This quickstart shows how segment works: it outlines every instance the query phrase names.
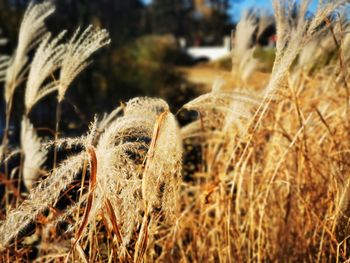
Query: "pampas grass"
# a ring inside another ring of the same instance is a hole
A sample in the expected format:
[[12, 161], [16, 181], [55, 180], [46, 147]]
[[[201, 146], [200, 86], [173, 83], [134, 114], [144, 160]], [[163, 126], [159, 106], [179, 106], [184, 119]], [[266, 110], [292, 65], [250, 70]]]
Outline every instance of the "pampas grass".
[[32, 61], [26, 85], [25, 98], [25, 103], [26, 113], [28, 114], [34, 105], [41, 99], [52, 92], [58, 89], [58, 82], [54, 79], [47, 84], [43, 85], [44, 81], [49, 78], [52, 78], [54, 73], [61, 65], [66, 48], [65, 44], [58, 44], [66, 32], [64, 31], [55, 38], [50, 40], [51, 37], [50, 34], [47, 35], [38, 48]]
[[[47, 151], [52, 145], [68, 151], [77, 146], [82, 150], [60, 162], [27, 194], [14, 191], [13, 181], [5, 186], [13, 193], [6, 209], [6, 216], [0, 224], [0, 261], [8, 262], [30, 258], [27, 253], [39, 244], [40, 249], [35, 259], [44, 262], [58, 261], [111, 262], [276, 262], [280, 261], [303, 262], [327, 262], [346, 261], [349, 257], [349, 173], [349, 113], [347, 91], [349, 49], [344, 45], [350, 37], [329, 17], [347, 1], [327, 2], [320, 6], [314, 16], [306, 19], [309, 1], [303, 1], [295, 8], [296, 1], [274, 0], [277, 29], [277, 43], [276, 58], [269, 84], [254, 91], [239, 87], [224, 90], [222, 80], [215, 83], [212, 90], [186, 103], [180, 110], [197, 111], [197, 119], [180, 128], [167, 103], [163, 99], [149, 98], [134, 98], [103, 117], [95, 117], [86, 135], [73, 138], [62, 138], [41, 144], [27, 115], [23, 118], [22, 137], [22, 149], [24, 153], [23, 176], [30, 178], [37, 174], [25, 167], [41, 168]], [[86, 66], [92, 53], [109, 42], [107, 32], [89, 28], [81, 34], [77, 31], [65, 48], [66, 53], [61, 55], [60, 38], [46, 37], [33, 58], [33, 71], [43, 75], [34, 78], [34, 72], [26, 91], [35, 95], [30, 97], [27, 109], [27, 114], [45, 91], [52, 91], [42, 84], [52, 81], [52, 88], [58, 86], [58, 102], [62, 101], [70, 84]], [[326, 66], [314, 71], [295, 72], [293, 66], [309, 67], [316, 64], [317, 56], [313, 59], [305, 57], [306, 50], [317, 50], [317, 54], [325, 54], [312, 43], [323, 43], [330, 36], [336, 40], [337, 55]], [[188, 164], [192, 168], [186, 180], [181, 179]], [[197, 155], [190, 164], [187, 159], [195, 150]], [[247, 38], [242, 38], [244, 51], [248, 49]], [[53, 71], [59, 75], [57, 81], [49, 77]], [[36, 231], [31, 237], [29, 231], [34, 223]], [[59, 207], [61, 197], [70, 200]], [[17, 169], [10, 172], [15, 179]]]
[[[95, 29], [90, 25], [79, 35], [80, 31], [80, 27], [76, 30], [73, 36], [67, 44], [64, 55], [61, 62], [60, 69], [60, 73], [58, 81], [58, 88], [57, 86], [58, 94], [57, 96], [58, 102], [56, 109], [56, 118], [55, 141], [57, 141], [58, 137], [60, 119], [61, 111], [60, 107], [65, 95], [65, 94], [73, 80], [77, 77], [79, 73], [85, 69], [92, 61], [91, 58], [92, 54], [101, 48], [109, 44], [110, 40], [108, 32], [104, 29]], [[57, 160], [57, 152], [55, 148], [54, 159], [54, 168]]]
[[254, 33], [256, 32], [258, 27], [257, 23], [257, 19], [255, 15], [249, 12], [245, 12], [242, 17], [239, 23], [237, 24], [235, 36], [233, 44], [232, 55], [232, 73], [240, 79], [246, 83], [248, 79], [257, 67], [258, 65], [258, 60], [253, 57], [253, 54], [255, 50], [255, 46], [252, 42]]
[[27, 189], [32, 189], [38, 179], [41, 172], [42, 166], [46, 160], [48, 151], [42, 148], [42, 142], [37, 135], [35, 130], [33, 126], [27, 118], [23, 116], [21, 127], [21, 147], [23, 151], [24, 158], [23, 167], [23, 181]]
[[323, 32], [322, 27], [325, 20], [328, 19], [335, 10], [348, 2], [346, 1], [334, 1], [327, 3], [320, 4], [314, 16], [311, 20], [307, 20], [306, 17], [310, 1], [304, 1], [301, 3], [297, 13], [297, 17], [291, 22], [289, 17], [293, 17], [292, 11], [296, 4], [296, 1], [278, 0], [274, 0], [273, 4], [275, 11], [275, 16], [277, 28], [276, 57], [272, 72], [272, 77], [266, 89], [266, 94], [272, 93], [280, 87], [282, 87], [284, 79], [288, 72], [293, 62], [302, 49], [313, 39], [316, 39]]
[[72, 181], [77, 173], [79, 172], [82, 167], [84, 155], [80, 154], [70, 158], [64, 162], [44, 181], [31, 191], [27, 199], [15, 210], [7, 217], [6, 221], [1, 223], [0, 230], [0, 248], [2, 251], [9, 242], [13, 242], [16, 237], [22, 232], [24, 232], [31, 222], [46, 209], [57, 201], [60, 197], [61, 190], [65, 189]]
[[92, 62], [90, 59], [91, 55], [102, 47], [107, 46], [110, 42], [109, 36], [107, 31], [103, 29], [94, 29], [90, 24], [79, 36], [80, 31], [79, 27], [67, 45], [67, 47], [62, 63], [59, 80], [58, 97], [58, 101], [61, 102], [62, 101], [67, 90], [72, 81], [76, 78], [78, 74], [82, 71]]
[[[3, 153], [6, 157], [8, 153], [8, 146], [9, 140], [8, 136], [13, 98], [16, 88], [23, 82], [24, 77], [28, 70], [28, 52], [37, 46], [46, 32], [45, 19], [54, 12], [55, 9], [51, 2], [45, 2], [38, 4], [31, 2], [28, 7], [23, 17], [19, 32], [18, 43], [17, 48], [11, 58], [2, 58], [1, 71], [5, 82], [4, 89], [4, 95], [6, 106], [5, 128], [2, 141]], [[5, 174], [6, 178], [9, 177], [9, 170], [6, 162], [5, 164]], [[5, 192], [6, 208], [8, 205], [8, 190], [6, 187]]]
[[[178, 169], [181, 159], [181, 143], [177, 140], [174, 145], [168, 145], [174, 152], [173, 164], [159, 164], [163, 170], [157, 170], [157, 177], [159, 177], [159, 182], [155, 185], [150, 185], [154, 179], [154, 176], [150, 170], [151, 162], [148, 158], [144, 173], [142, 166], [146, 157], [147, 151], [153, 151], [157, 149], [151, 142], [154, 127], [158, 116], [164, 112], [169, 111], [168, 105], [162, 100], [158, 99], [137, 98], [128, 102], [124, 111], [124, 116], [118, 119], [111, 124], [101, 136], [96, 148], [96, 153], [99, 164], [97, 172], [97, 179], [103, 191], [99, 194], [110, 200], [122, 224], [123, 241], [124, 245], [128, 245], [131, 239], [135, 229], [142, 221], [142, 214], [146, 214], [147, 203], [153, 204], [157, 203], [162, 208], [161, 204], [166, 203], [165, 211], [170, 211], [175, 207], [170, 207], [169, 195], [173, 194], [174, 183], [179, 181]], [[154, 195], [157, 195], [159, 184], [163, 185], [164, 196], [164, 201], [157, 202], [153, 200]], [[170, 130], [175, 138], [179, 135], [175, 124]], [[99, 198], [102, 205], [104, 198]], [[169, 179], [164, 179], [165, 176], [169, 176]], [[153, 137], [153, 141], [158, 139]]]
[[8, 105], [12, 99], [15, 90], [18, 86], [23, 80], [24, 75], [28, 69], [28, 60], [27, 56], [28, 52], [38, 45], [41, 41], [47, 31], [45, 26], [45, 22], [46, 18], [52, 14], [55, 9], [52, 3], [47, 1], [40, 4], [34, 4], [32, 1], [29, 5], [23, 17], [20, 29], [18, 40], [18, 45], [16, 50], [12, 58], [9, 66], [7, 70], [6, 78], [5, 93], [5, 100]]
[[174, 215], [177, 208], [178, 194], [181, 177], [182, 143], [179, 129], [175, 117], [167, 111], [165, 111], [159, 116], [153, 131], [152, 140], [148, 151], [146, 164], [142, 179], [142, 195], [146, 203], [145, 205], [150, 209], [164, 211], [167, 219]]

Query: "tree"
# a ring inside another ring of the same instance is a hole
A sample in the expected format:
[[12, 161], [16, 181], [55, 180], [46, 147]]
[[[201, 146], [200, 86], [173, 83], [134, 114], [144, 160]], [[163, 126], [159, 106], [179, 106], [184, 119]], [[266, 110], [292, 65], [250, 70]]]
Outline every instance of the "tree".
[[150, 15], [152, 23], [151, 27], [152, 33], [161, 34], [171, 33], [177, 36], [182, 36], [185, 32], [185, 26], [189, 24], [189, 15], [193, 8], [193, 0], [153, 0], [153, 2], [150, 6]]

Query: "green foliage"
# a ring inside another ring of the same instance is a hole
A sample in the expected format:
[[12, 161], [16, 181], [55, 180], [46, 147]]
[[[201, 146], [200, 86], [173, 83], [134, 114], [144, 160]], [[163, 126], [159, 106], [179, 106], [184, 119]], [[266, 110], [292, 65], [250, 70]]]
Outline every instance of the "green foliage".
[[120, 86], [131, 89], [136, 89], [139, 93], [154, 96], [168, 97], [173, 93], [178, 93], [180, 85], [187, 85], [179, 72], [175, 69], [176, 64], [189, 63], [189, 58], [178, 49], [174, 38], [170, 36], [146, 36], [138, 39], [113, 52], [112, 58], [113, 64], [117, 66], [112, 69], [114, 78], [119, 80]]
[[225, 70], [227, 71], [231, 71], [232, 67], [232, 58], [229, 56], [225, 57], [224, 57], [210, 63], [214, 68], [219, 69]]
[[[275, 48], [269, 48], [258, 46], [256, 46], [253, 55], [253, 57], [259, 60], [260, 66], [259, 65], [259, 70], [265, 72], [270, 72], [272, 68], [274, 62], [275, 56]], [[230, 57], [225, 57], [211, 63], [215, 68], [221, 69], [225, 70], [230, 71], [232, 67], [232, 58]]]
[[259, 46], [257, 46], [255, 50], [253, 55], [255, 59], [256, 58], [259, 59], [260, 62], [262, 62], [262, 66], [261, 70], [265, 72], [270, 72], [273, 66], [273, 65], [275, 58], [275, 48], [266, 48]]

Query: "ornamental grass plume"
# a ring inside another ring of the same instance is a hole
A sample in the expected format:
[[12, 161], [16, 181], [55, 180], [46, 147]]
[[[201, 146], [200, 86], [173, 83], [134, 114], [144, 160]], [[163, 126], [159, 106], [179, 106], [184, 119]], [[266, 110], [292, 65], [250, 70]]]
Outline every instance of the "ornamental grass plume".
[[229, 166], [231, 168], [233, 156], [242, 145], [245, 138], [249, 132], [249, 127], [254, 114], [261, 104], [263, 100], [256, 92], [250, 91], [250, 93], [246, 91], [226, 91], [221, 89], [221, 83], [215, 83], [211, 92], [200, 96], [191, 101], [182, 107], [188, 110], [195, 110], [198, 114], [199, 119], [183, 127], [181, 130], [182, 137], [190, 144], [200, 146], [202, 153], [203, 165], [209, 174], [225, 174], [229, 173]]
[[253, 71], [257, 68], [258, 64], [258, 60], [252, 56], [255, 50], [255, 46], [253, 42], [252, 43], [254, 34], [257, 30], [257, 19], [253, 13], [245, 12], [237, 25], [236, 30], [235, 37], [233, 42], [232, 57], [232, 73], [240, 80], [246, 82]]
[[[146, 249], [148, 243], [142, 238], [149, 227], [157, 222], [157, 214], [161, 212], [163, 220], [168, 221], [175, 214], [179, 185], [181, 178], [180, 174], [182, 153], [182, 144], [175, 118], [169, 111], [167, 103], [160, 99], [142, 98], [136, 98], [129, 101], [123, 109], [123, 114], [107, 125], [105, 120], [110, 120], [120, 112], [118, 108], [102, 121], [98, 123], [96, 127], [105, 127], [99, 138], [94, 150], [96, 157], [96, 186], [93, 191], [93, 200], [88, 212], [81, 221], [80, 225], [84, 225], [83, 229], [78, 232], [79, 240], [83, 240], [95, 228], [91, 224], [99, 214], [108, 211], [109, 222], [117, 235], [118, 239], [118, 253], [120, 258], [130, 258], [129, 253], [134, 253], [135, 258], [141, 259], [146, 250], [140, 249], [140, 242], [135, 243], [135, 237], [139, 236], [144, 241], [141, 246]], [[87, 200], [86, 193], [81, 200]], [[166, 158], [171, 153], [173, 159]], [[67, 212], [73, 213], [74, 209]]]
[[181, 179], [182, 155], [182, 142], [177, 122], [174, 116], [169, 111], [165, 111], [159, 115], [154, 127], [151, 143], [147, 154], [147, 158], [142, 178], [142, 195], [145, 209], [141, 226], [137, 242], [135, 246], [134, 262], [142, 262], [144, 256], [147, 252], [147, 247], [151, 242], [153, 233], [150, 230], [152, 226], [157, 225], [157, 213], [162, 212], [163, 216], [160, 218], [169, 223], [175, 220], [180, 208], [178, 204], [179, 200], [179, 194]]
[[101, 48], [109, 44], [110, 40], [107, 30], [103, 29], [94, 29], [90, 24], [80, 35], [80, 28], [77, 29], [73, 36], [68, 43], [66, 49], [62, 62], [60, 74], [59, 78], [58, 99], [59, 103], [62, 101], [69, 86], [79, 73], [85, 69], [92, 61], [90, 58], [92, 54]]
[[257, 23], [256, 18], [254, 14], [250, 12], [244, 12], [243, 16], [242, 17], [237, 25], [234, 42], [234, 49], [232, 50], [233, 54], [233, 62], [232, 64], [234, 65], [239, 62], [242, 57], [246, 52], [248, 50], [252, 47], [254, 43], [252, 43], [252, 38], [257, 28]]
[[[39, 184], [31, 189], [27, 198], [16, 208], [10, 211], [6, 219], [0, 223], [0, 251], [4, 250], [7, 246], [14, 242], [17, 238], [27, 234], [28, 227], [50, 207], [55, 205], [61, 197], [62, 192], [70, 186], [75, 178], [81, 173], [84, 168], [86, 157], [84, 151], [76, 154], [70, 155], [55, 168], [48, 175], [44, 180], [39, 181]], [[27, 159], [27, 166], [25, 158], [24, 170], [25, 172], [26, 166], [31, 169], [26, 173], [31, 176], [33, 175], [32, 162], [29, 158], [34, 156], [37, 165], [42, 163], [39, 157], [45, 158], [44, 154], [52, 143], [48, 144], [42, 144], [39, 149], [38, 139], [33, 133], [32, 127], [28, 119], [24, 116], [22, 135], [22, 143], [24, 147], [24, 154], [30, 155]], [[74, 139], [68, 140], [68, 146], [77, 145], [90, 146], [95, 139], [96, 129], [96, 121], [93, 122], [87, 135]], [[26, 144], [32, 142], [34, 147], [26, 148]], [[62, 145], [66, 145], [64, 140], [60, 140]], [[29, 185], [33, 182], [28, 180]]]
[[263, 64], [256, 54], [259, 47], [259, 40], [264, 38], [263, 35], [268, 28], [274, 26], [274, 21], [273, 17], [263, 10], [251, 10], [243, 13], [242, 17], [236, 27], [235, 35], [233, 41], [233, 48], [231, 53], [232, 63], [232, 74], [238, 81], [238, 85], [244, 84], [246, 86], [252, 74], [262, 68]]
[[61, 63], [63, 59], [63, 56], [66, 51], [66, 45], [59, 43], [63, 36], [65, 35], [66, 31], [63, 31], [56, 37], [52, 39], [51, 34], [47, 34], [46, 36], [36, 51], [36, 52], [32, 61], [26, 85], [25, 96], [25, 107], [27, 115], [31, 111], [32, 107], [41, 99], [52, 92], [58, 89], [58, 82], [54, 79], [47, 83], [43, 83], [48, 79], [53, 78], [53, 74], [61, 67]]
[[[293, 81], [289, 74], [301, 50], [313, 41], [321, 41], [330, 25], [338, 32], [333, 22], [325, 23], [325, 19], [332, 17], [332, 9], [342, 5], [343, 1], [324, 2], [313, 18], [306, 15], [308, 1], [299, 1], [302, 7], [295, 9], [293, 0], [275, 0], [278, 33], [277, 55], [270, 83], [263, 93], [240, 89], [223, 90], [219, 81], [214, 85], [212, 91], [197, 98], [184, 105], [185, 109], [198, 112], [198, 119], [179, 130], [175, 117], [170, 111], [167, 103], [160, 99], [134, 98], [101, 119], [95, 119], [87, 135], [76, 138], [59, 138], [57, 147], [81, 152], [67, 157], [36, 187], [31, 190], [26, 200], [16, 208], [7, 212], [7, 218], [0, 222], [1, 261], [29, 258], [31, 251], [40, 246], [36, 261], [60, 261], [109, 262], [113, 261], [136, 262], [269, 262], [282, 261], [301, 262], [305, 261], [320, 262], [347, 261], [349, 257], [350, 180], [349, 101], [348, 84], [339, 77], [347, 76], [348, 48], [343, 44], [348, 42], [348, 35], [335, 34], [340, 46], [336, 53], [338, 59], [298, 81]], [[190, 154], [195, 152], [190, 176], [181, 181], [183, 152], [186, 165]], [[27, 236], [31, 223], [36, 223], [36, 233], [29, 238], [20, 238]], [[69, 199], [63, 208], [58, 205], [60, 198]], [[188, 143], [192, 149], [182, 149], [182, 144], [194, 139]], [[52, 141], [42, 147], [52, 147]]]
[[31, 223], [51, 205], [53, 205], [60, 197], [60, 192], [73, 182], [72, 181], [82, 168], [84, 159], [84, 154], [79, 154], [69, 158], [63, 162], [43, 181], [39, 183], [39, 185], [32, 189], [27, 199], [22, 202], [19, 207], [11, 211], [10, 212], [5, 221], [1, 222], [0, 227], [0, 251], [2, 250], [12, 242], [14, 242], [16, 238], [21, 236], [21, 233], [26, 233], [26, 230]]
[[258, 20], [258, 29], [256, 35], [257, 35], [257, 39], [261, 39], [267, 28], [274, 26], [275, 22], [273, 15], [269, 14], [270, 13], [266, 10], [261, 9], [263, 10], [257, 10]]
[[[195, 126], [198, 128], [193, 130], [203, 129], [208, 132], [216, 130], [219, 131], [223, 129], [229, 118], [232, 119], [231, 125], [233, 124], [235, 119], [237, 125], [239, 124], [239, 120], [243, 118], [248, 120], [251, 119], [254, 108], [256, 109], [260, 104], [262, 100], [258, 95], [251, 92], [249, 93], [245, 91], [226, 91], [221, 89], [222, 84], [219, 79], [213, 86], [212, 91], [200, 96], [185, 104], [182, 108], [189, 110], [193, 110], [199, 113], [200, 120], [194, 123], [192, 123], [182, 129], [183, 136], [187, 137], [192, 135], [190, 133], [191, 127]], [[240, 105], [240, 108], [235, 106]]]
[[179, 186], [181, 179], [182, 142], [178, 125], [174, 116], [168, 111], [164, 111], [158, 118], [153, 131], [152, 140], [147, 155], [147, 159], [142, 179], [142, 195], [148, 209], [155, 210], [155, 211], [160, 210], [164, 212], [167, 219], [171, 218], [177, 210], [178, 204], [177, 206]]
[[23, 116], [21, 127], [21, 146], [23, 153], [24, 162], [23, 163], [23, 180], [24, 184], [28, 190], [32, 189], [35, 184], [38, 180], [42, 167], [46, 160], [48, 152], [42, 148], [42, 140], [38, 136], [33, 126], [30, 122], [29, 119]]
[[20, 28], [18, 40], [18, 45], [16, 50], [13, 56], [10, 61], [9, 68], [8, 66], [5, 82], [5, 100], [8, 105], [12, 99], [14, 93], [19, 84], [23, 82], [25, 73], [26, 74], [29, 66], [28, 63], [28, 52], [34, 48], [41, 42], [47, 31], [45, 24], [45, 20], [55, 11], [54, 5], [48, 1], [44, 1], [46, 2], [34, 4], [34, 2], [30, 3], [23, 17]]
[[[179, 170], [181, 159], [181, 140], [179, 140], [179, 132], [174, 117], [170, 114], [162, 125], [159, 135], [162, 142], [165, 134], [173, 139], [165, 144], [154, 145], [152, 137], [154, 126], [159, 123], [156, 118], [160, 115], [170, 111], [167, 103], [160, 99], [136, 98], [129, 101], [126, 105], [123, 116], [111, 124], [101, 136], [96, 148], [97, 159], [99, 164], [97, 174], [99, 184], [103, 190], [102, 195], [110, 200], [122, 225], [123, 245], [129, 244], [136, 227], [142, 223], [142, 215], [146, 213], [146, 204], [155, 205], [168, 216], [174, 208], [173, 202], [177, 198], [171, 198], [180, 181]], [[167, 150], [171, 149], [174, 159], [170, 160], [158, 155], [161, 149]], [[157, 159], [150, 159], [146, 152], [155, 151]], [[160, 170], [155, 174], [153, 162], [159, 162], [157, 166]], [[147, 155], [145, 172], [142, 166]], [[157, 184], [153, 184], [155, 175], [158, 179]], [[103, 204], [103, 199], [99, 198], [99, 204]], [[156, 202], [154, 198], [155, 194], [158, 198]]]
[[[310, 5], [310, 0], [303, 1], [298, 5], [295, 0], [274, 0], [273, 4], [277, 30], [276, 56], [270, 80], [265, 90], [266, 97], [272, 96], [275, 91], [284, 87], [285, 79], [292, 64], [302, 49], [311, 41], [318, 38], [323, 33], [326, 28], [324, 24], [337, 8], [339, 8], [349, 2], [347, 0], [329, 1], [320, 3], [314, 15], [311, 19], [307, 19], [308, 8]], [[291, 20], [290, 18], [294, 16], [294, 7], [298, 7], [295, 18]]]
[[[176, 198], [179, 184], [182, 153], [181, 141], [175, 117], [169, 111], [168, 105], [162, 99], [135, 98], [127, 103], [123, 110], [124, 114], [107, 124], [103, 122], [104, 130], [97, 134], [98, 122], [91, 126], [91, 130], [87, 136], [74, 140], [74, 144], [80, 142], [87, 150], [95, 141], [96, 167], [96, 186], [89, 192], [82, 194], [79, 202], [66, 211], [61, 217], [66, 217], [84, 202], [90, 203], [90, 208], [83, 218], [76, 223], [85, 226], [80, 228], [78, 241], [86, 234], [85, 227], [89, 228], [89, 223], [96, 218], [99, 213], [106, 208], [106, 203], [110, 204], [109, 209], [113, 209], [120, 224], [122, 244], [124, 248], [128, 247], [143, 220], [143, 215], [148, 215], [148, 207], [154, 209], [152, 213], [162, 212], [165, 219], [169, 218], [174, 212], [176, 205]], [[83, 152], [70, 157], [64, 161], [44, 180], [37, 187], [32, 189], [28, 198], [16, 209], [11, 212], [0, 228], [0, 237], [2, 248], [8, 245], [23, 232], [32, 221], [50, 206], [54, 205], [60, 197], [60, 193], [70, 185], [74, 179], [83, 169], [85, 156]], [[165, 154], [171, 153], [173, 158], [168, 161]], [[162, 121], [156, 120], [160, 115], [165, 117]], [[147, 155], [146, 169], [142, 166]], [[92, 193], [93, 201], [87, 201]], [[110, 121], [117, 111], [113, 111], [111, 116]]]

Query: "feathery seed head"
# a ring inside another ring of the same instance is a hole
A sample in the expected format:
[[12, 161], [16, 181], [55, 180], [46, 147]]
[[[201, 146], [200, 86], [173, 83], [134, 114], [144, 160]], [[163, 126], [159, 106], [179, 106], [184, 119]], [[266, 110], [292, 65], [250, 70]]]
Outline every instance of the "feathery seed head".
[[41, 148], [41, 140], [37, 135], [33, 126], [30, 122], [29, 119], [24, 116], [22, 120], [21, 129], [21, 146], [23, 150], [24, 157], [23, 170], [23, 181], [27, 189], [31, 189], [39, 177], [42, 166], [46, 160], [47, 156], [47, 150]]
[[[177, 186], [173, 184], [179, 180], [178, 170], [181, 159], [181, 142], [178, 138], [179, 134], [174, 117], [167, 112], [169, 108], [166, 102], [160, 99], [142, 98], [136, 98], [129, 101], [126, 105], [123, 116], [112, 122], [101, 136], [96, 149], [98, 163], [97, 178], [103, 192], [96, 191], [96, 195], [100, 196], [95, 200], [103, 200], [102, 196], [107, 197], [111, 202], [119, 218], [121, 218], [122, 228], [124, 235], [124, 243], [128, 244], [134, 232], [136, 226], [140, 224], [142, 220], [141, 215], [146, 212], [146, 208], [143, 202], [148, 198], [142, 194], [142, 185], [144, 176], [148, 176], [149, 180], [145, 182], [153, 182], [155, 177], [154, 170], [154, 164], [158, 159], [161, 165], [156, 167], [160, 169], [158, 175], [162, 183], [151, 189], [146, 187], [147, 191], [147, 197], [150, 192], [160, 191], [159, 187], [162, 188], [163, 195], [164, 211], [171, 211], [170, 206], [170, 202], [175, 200], [168, 197], [175, 193]], [[149, 164], [149, 175], [143, 173], [144, 168], [143, 164], [150, 147], [155, 124], [159, 115], [166, 112], [169, 116], [165, 119], [160, 131], [160, 142], [156, 141], [155, 154]], [[175, 156], [171, 160], [165, 156], [161, 156], [165, 150]], [[164, 179], [173, 176], [175, 177], [164, 184]], [[170, 141], [171, 135], [176, 141]], [[154, 204], [152, 197], [149, 204]], [[160, 149], [165, 149], [162, 153]], [[167, 132], [171, 134], [166, 136]], [[166, 138], [170, 140], [165, 142]], [[175, 163], [178, 164], [175, 168]], [[166, 212], [167, 215], [171, 213]]]
[[[231, 119], [232, 121], [240, 118], [244, 118], [249, 119], [251, 116], [251, 112], [253, 108], [259, 106], [262, 100], [256, 96], [239, 92], [229, 92], [217, 90], [214, 89], [212, 92], [202, 95], [189, 102], [183, 106], [185, 109], [197, 111], [200, 115], [201, 120], [203, 125], [206, 130], [210, 130], [212, 129], [219, 130], [223, 128], [226, 120]], [[188, 132], [199, 130], [191, 128], [189, 129], [186, 128], [186, 134], [184, 136], [189, 136]], [[198, 126], [199, 122], [195, 125]]]
[[182, 143], [182, 141], [178, 125], [174, 115], [167, 111], [160, 114], [155, 124], [151, 143], [148, 151], [146, 164], [142, 179], [142, 196], [148, 207], [156, 211], [161, 209], [165, 214], [167, 219], [171, 218], [175, 213], [177, 209], [177, 199], [179, 187], [181, 180]]
[[[275, 15], [277, 31], [276, 56], [270, 81], [265, 90], [265, 94], [266, 98], [273, 96], [276, 91], [281, 87], [284, 87], [283, 83], [293, 62], [304, 46], [324, 32], [325, 27], [322, 25], [335, 10], [341, 7], [349, 1], [347, 0], [328, 1], [320, 4], [314, 16], [310, 19], [305, 18], [310, 4], [310, 0], [302, 1], [299, 5], [296, 0], [274, 0], [273, 4], [275, 11]], [[296, 18], [291, 22], [291, 17], [294, 17], [293, 13], [296, 6], [297, 10]]]
[[25, 101], [26, 113], [29, 113], [33, 106], [41, 99], [53, 91], [57, 90], [58, 86], [57, 82], [54, 80], [43, 86], [44, 81], [52, 77], [54, 72], [60, 67], [64, 52], [66, 51], [66, 45], [62, 44], [59, 44], [59, 42], [62, 38], [66, 32], [64, 31], [50, 41], [50, 34], [48, 34], [38, 48], [36, 52], [32, 61], [25, 92]]
[[51, 2], [47, 1], [42, 3], [36, 4], [33, 2], [30, 3], [25, 13], [21, 23], [18, 41], [18, 45], [16, 50], [10, 62], [7, 72], [6, 76], [5, 91], [5, 99], [8, 104], [11, 99], [13, 95], [16, 88], [23, 80], [24, 74], [28, 71], [27, 63], [28, 59], [27, 56], [28, 52], [38, 45], [47, 31], [45, 25], [45, 19], [53, 13], [55, 9], [54, 5]]
[[58, 100], [62, 101], [69, 86], [79, 73], [87, 67], [91, 62], [90, 58], [96, 51], [110, 43], [110, 39], [107, 30], [103, 29], [95, 29], [90, 25], [84, 32], [79, 35], [80, 29], [78, 28], [69, 42], [63, 59], [60, 73], [58, 93]]

